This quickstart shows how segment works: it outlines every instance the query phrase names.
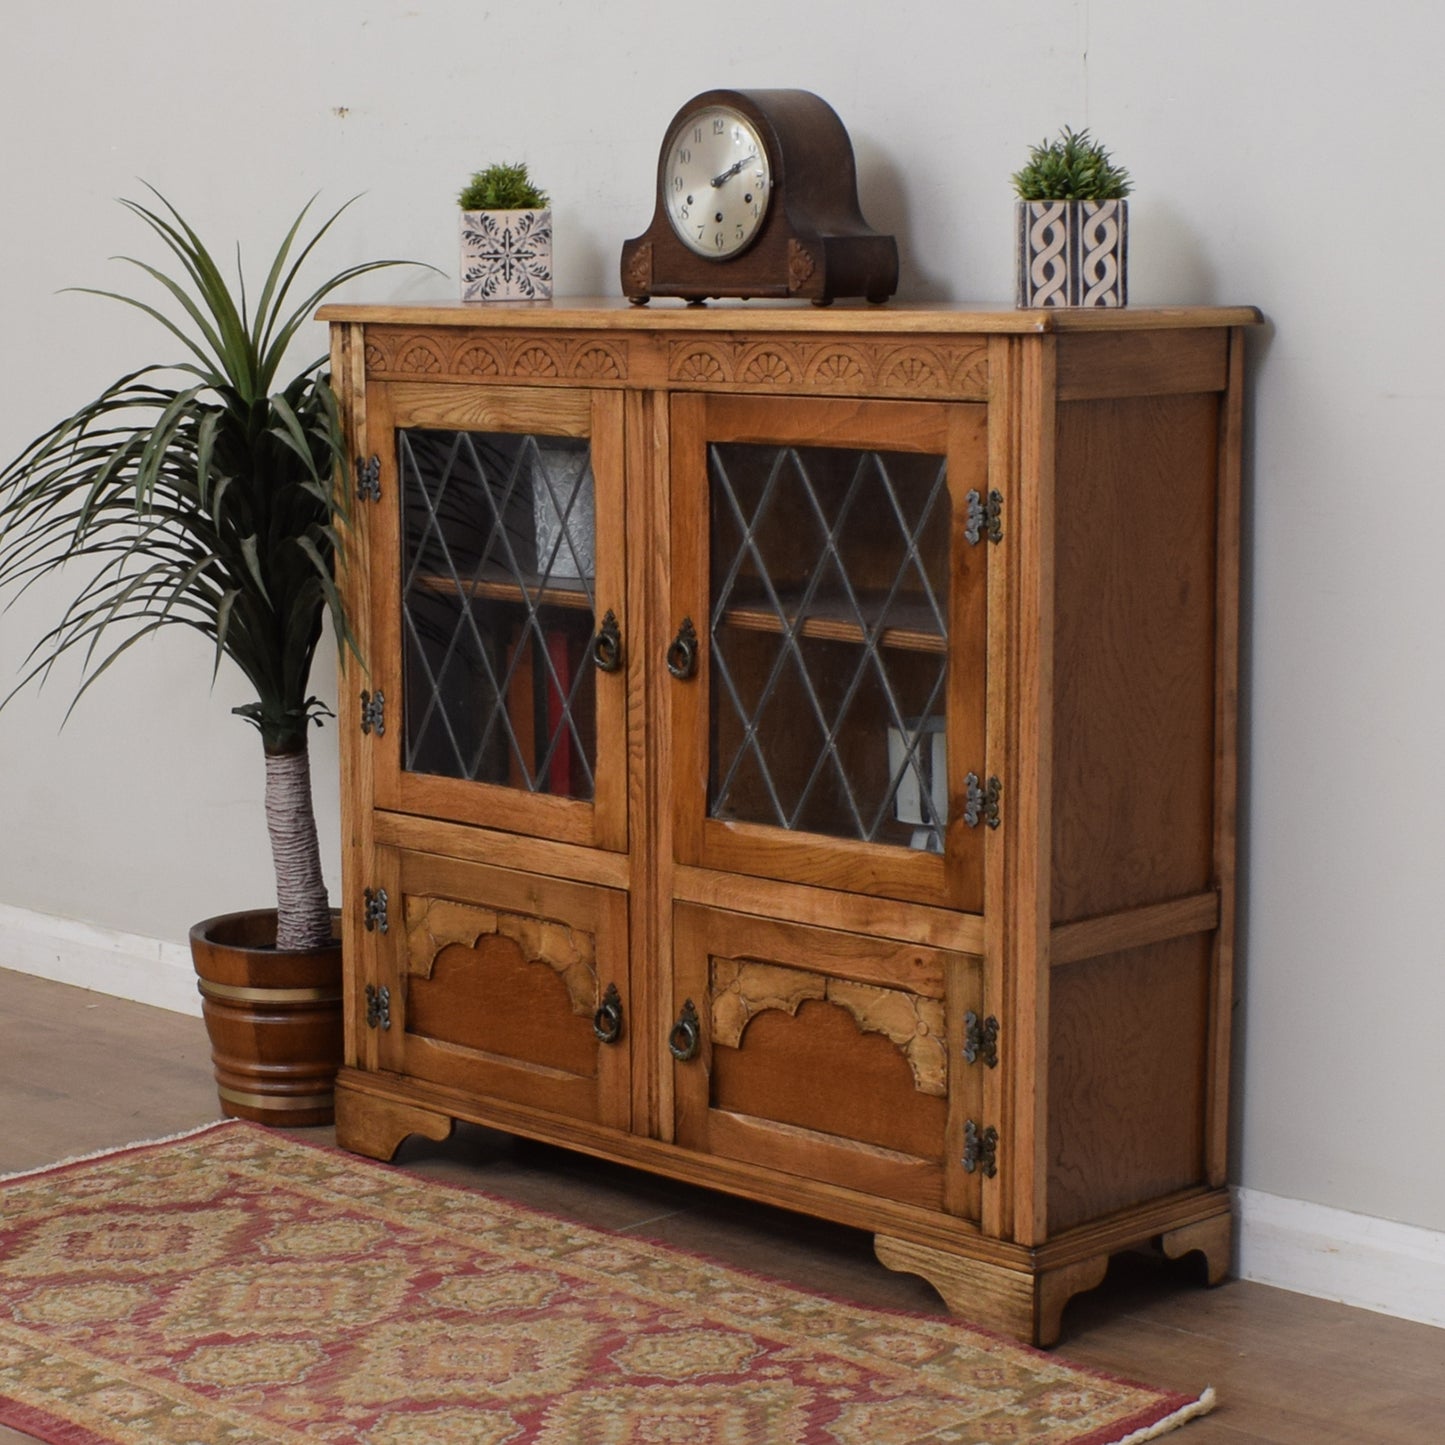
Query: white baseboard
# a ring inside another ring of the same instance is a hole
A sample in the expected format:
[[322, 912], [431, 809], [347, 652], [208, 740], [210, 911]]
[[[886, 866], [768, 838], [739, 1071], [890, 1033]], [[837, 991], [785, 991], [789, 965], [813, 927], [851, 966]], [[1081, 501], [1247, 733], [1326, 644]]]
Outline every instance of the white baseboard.
[[[1237, 1269], [1242, 1278], [1438, 1326], [1445, 1326], [1445, 1233], [1241, 1188], [1235, 1190], [1238, 1246]], [[0, 904], [0, 967], [195, 1016], [202, 1011], [188, 948]]]
[[1238, 1246], [1238, 1272], [1242, 1278], [1435, 1326], [1445, 1326], [1445, 1233], [1316, 1204], [1240, 1188], [1235, 1191]]
[[188, 947], [0, 904], [0, 967], [195, 1016], [201, 1015], [201, 1003]]

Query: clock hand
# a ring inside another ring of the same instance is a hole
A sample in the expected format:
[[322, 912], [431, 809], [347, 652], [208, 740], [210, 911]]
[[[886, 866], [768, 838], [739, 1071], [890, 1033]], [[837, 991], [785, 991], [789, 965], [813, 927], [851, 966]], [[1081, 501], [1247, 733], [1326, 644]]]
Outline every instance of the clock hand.
[[711, 184], [712, 188], [719, 188], [728, 180], [739, 173], [745, 166], [756, 159], [756, 152], [736, 162], [726, 170], [712, 179]]

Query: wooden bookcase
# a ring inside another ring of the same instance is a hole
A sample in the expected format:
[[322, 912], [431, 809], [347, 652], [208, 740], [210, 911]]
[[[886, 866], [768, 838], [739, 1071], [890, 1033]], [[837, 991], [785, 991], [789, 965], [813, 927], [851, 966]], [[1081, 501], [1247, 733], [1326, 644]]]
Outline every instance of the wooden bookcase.
[[561, 302], [548, 306], [330, 307], [334, 372], [357, 462], [343, 580], [367, 665], [342, 685], [347, 1060], [337, 1084], [339, 1142], [386, 1159], [409, 1132], [442, 1139], [463, 1118], [872, 1231], [883, 1263], [923, 1274], [960, 1315], [1050, 1344], [1069, 1296], [1100, 1281], [1111, 1253], [1153, 1241], [1171, 1255], [1202, 1250], [1216, 1280], [1228, 1264], [1227, 1102], [1234, 909], [1240, 424], [1246, 308], [1052, 312], [738, 305], [702, 308]]

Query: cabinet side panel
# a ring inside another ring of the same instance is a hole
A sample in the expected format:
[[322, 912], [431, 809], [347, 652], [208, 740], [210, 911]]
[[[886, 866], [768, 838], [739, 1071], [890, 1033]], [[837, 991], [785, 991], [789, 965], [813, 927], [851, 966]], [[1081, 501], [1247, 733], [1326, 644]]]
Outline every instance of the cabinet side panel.
[[1213, 938], [1207, 933], [1105, 956], [1053, 970], [1049, 1072], [1049, 1234], [1201, 1182], [1204, 1174], [1204, 1104], [1209, 976]]
[[1055, 524], [1056, 542], [1053, 735], [1052, 918], [1056, 924], [1197, 893], [1213, 885], [1216, 500], [1218, 460], [1218, 397], [1202, 394], [1061, 404], [1058, 409]]

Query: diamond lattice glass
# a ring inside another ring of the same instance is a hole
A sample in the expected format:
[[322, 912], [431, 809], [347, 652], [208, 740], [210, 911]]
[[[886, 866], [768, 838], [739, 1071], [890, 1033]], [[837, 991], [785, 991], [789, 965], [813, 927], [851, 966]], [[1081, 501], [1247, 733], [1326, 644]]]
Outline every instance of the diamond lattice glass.
[[932, 850], [941, 848], [947, 809], [945, 727], [947, 656], [949, 501], [942, 455], [718, 442], [709, 448], [712, 545], [710, 817]]
[[594, 609], [593, 481], [587, 441], [522, 434], [407, 429], [398, 434], [398, 462], [402, 494], [402, 644], [404, 675], [403, 764], [410, 771], [510, 786], [523, 790], [586, 799], [593, 796], [595, 768], [595, 672], [590, 655]]

